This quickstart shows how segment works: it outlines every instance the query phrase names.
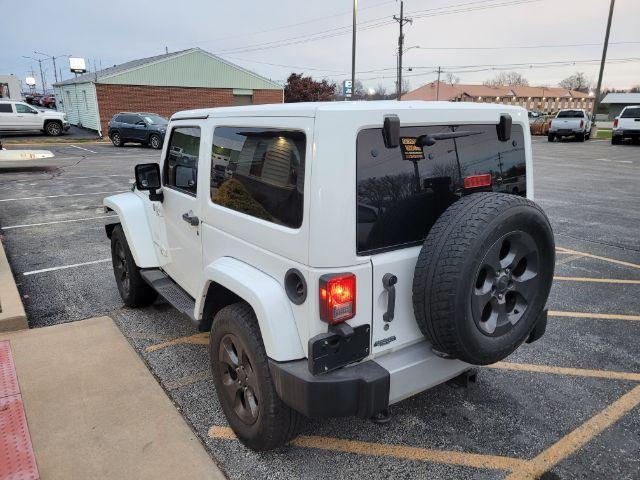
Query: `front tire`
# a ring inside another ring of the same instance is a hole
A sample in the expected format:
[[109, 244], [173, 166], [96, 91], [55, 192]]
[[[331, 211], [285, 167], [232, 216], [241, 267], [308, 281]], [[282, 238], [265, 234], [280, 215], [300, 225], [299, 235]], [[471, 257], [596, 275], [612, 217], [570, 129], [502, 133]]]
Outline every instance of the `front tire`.
[[62, 127], [60, 123], [55, 121], [50, 121], [45, 127], [45, 132], [50, 136], [59, 136], [62, 132]]
[[132, 255], [121, 225], [117, 225], [112, 232], [111, 241], [112, 263], [117, 286], [122, 299], [126, 306], [131, 307], [140, 307], [150, 305], [157, 298], [157, 292], [150, 287], [143, 279]]
[[303, 418], [301, 414], [287, 406], [278, 395], [270, 372], [266, 353], [255, 314], [250, 306], [243, 301], [223, 308], [216, 314], [210, 336], [209, 350], [212, 373], [217, 395], [228, 422], [241, 442], [251, 449], [261, 451], [274, 449], [283, 446], [296, 436]]
[[149, 138], [149, 146], [154, 149], [158, 149], [162, 148], [162, 144], [158, 135], [154, 134], [152, 134]]

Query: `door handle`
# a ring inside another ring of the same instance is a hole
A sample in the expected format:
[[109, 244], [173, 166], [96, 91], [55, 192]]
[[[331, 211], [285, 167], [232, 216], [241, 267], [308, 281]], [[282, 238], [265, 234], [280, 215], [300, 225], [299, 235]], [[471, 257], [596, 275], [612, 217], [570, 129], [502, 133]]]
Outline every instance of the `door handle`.
[[200, 222], [199, 218], [196, 216], [191, 214], [191, 212], [187, 212], [189, 213], [184, 213], [181, 218], [192, 226], [198, 226]]
[[385, 273], [382, 279], [383, 287], [388, 293], [387, 307], [387, 311], [383, 314], [383, 318], [384, 322], [390, 322], [393, 320], [395, 311], [395, 285], [397, 282], [397, 277], [390, 273]]

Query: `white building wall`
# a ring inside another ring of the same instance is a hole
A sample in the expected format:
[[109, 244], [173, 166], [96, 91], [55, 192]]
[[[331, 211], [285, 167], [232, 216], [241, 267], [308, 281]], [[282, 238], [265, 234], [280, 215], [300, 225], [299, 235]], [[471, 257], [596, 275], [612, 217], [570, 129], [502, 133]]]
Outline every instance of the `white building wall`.
[[94, 130], [101, 134], [96, 91], [95, 86], [91, 81], [86, 83], [74, 84], [58, 86], [54, 88], [56, 99], [57, 110], [66, 112], [70, 124]]

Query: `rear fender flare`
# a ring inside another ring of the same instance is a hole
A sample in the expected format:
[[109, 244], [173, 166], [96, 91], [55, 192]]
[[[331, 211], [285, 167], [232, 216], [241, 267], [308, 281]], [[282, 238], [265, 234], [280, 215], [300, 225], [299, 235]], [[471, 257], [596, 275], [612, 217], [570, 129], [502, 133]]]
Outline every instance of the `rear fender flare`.
[[268, 357], [276, 361], [287, 361], [300, 359], [305, 357], [291, 306], [283, 286], [272, 277], [246, 263], [231, 257], [222, 257], [204, 268], [204, 282], [201, 296], [197, 301], [195, 310], [201, 318], [205, 300], [210, 284], [216, 282], [231, 291], [248, 303], [253, 309], [257, 318], [266, 352]]
[[117, 213], [118, 217], [123, 229], [126, 239], [135, 261], [136, 265], [141, 268], [151, 268], [160, 266], [154, 246], [153, 238], [145, 207], [144, 200], [133, 192], [128, 192], [116, 195], [107, 197], [103, 200], [104, 206]]

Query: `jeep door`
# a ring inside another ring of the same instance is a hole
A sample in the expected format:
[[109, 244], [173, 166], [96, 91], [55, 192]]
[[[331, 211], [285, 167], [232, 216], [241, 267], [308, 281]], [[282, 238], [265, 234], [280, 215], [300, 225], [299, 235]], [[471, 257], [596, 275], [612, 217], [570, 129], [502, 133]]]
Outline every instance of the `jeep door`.
[[[177, 283], [191, 295], [195, 297], [202, 271], [202, 258], [200, 228], [200, 209], [198, 195], [202, 195], [198, 190], [198, 165], [204, 154], [201, 142], [201, 126], [196, 122], [173, 122], [169, 132], [170, 138], [164, 156], [162, 168], [163, 200], [155, 210], [160, 220], [154, 226], [156, 240], [165, 259], [164, 269]], [[161, 230], [157, 231], [158, 223]]]

